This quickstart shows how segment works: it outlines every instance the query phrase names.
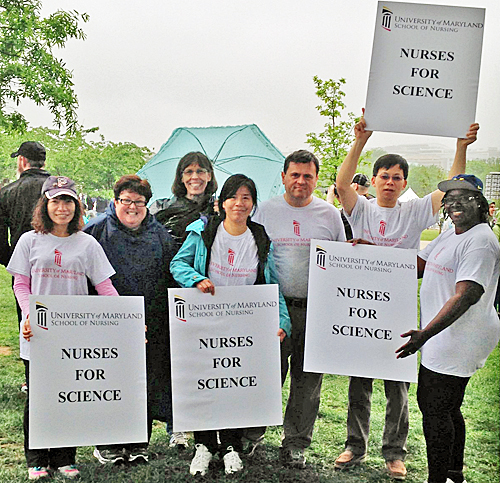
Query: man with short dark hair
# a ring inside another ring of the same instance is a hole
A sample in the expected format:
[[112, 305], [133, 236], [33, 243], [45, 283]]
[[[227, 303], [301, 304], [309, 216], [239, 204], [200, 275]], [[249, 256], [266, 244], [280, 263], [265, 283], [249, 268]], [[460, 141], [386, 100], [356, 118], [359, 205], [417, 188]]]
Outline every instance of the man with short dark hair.
[[[385, 154], [375, 161], [371, 183], [376, 189], [376, 199], [368, 200], [364, 197], [358, 195], [351, 185], [351, 181], [355, 173], [361, 152], [372, 133], [366, 130], [366, 122], [362, 117], [355, 127], [355, 141], [349, 153], [339, 169], [337, 179], [337, 188], [341, 202], [353, 231], [354, 238], [364, 239], [375, 245], [399, 248], [419, 248], [421, 232], [436, 222], [444, 193], [438, 189], [422, 198], [400, 203], [398, 199], [407, 184], [408, 164], [404, 158], [396, 154]], [[408, 394], [409, 383], [385, 380], [384, 384], [387, 403], [382, 449], [383, 456], [386, 461], [386, 467], [391, 477], [401, 480], [405, 479], [407, 472], [404, 463], [407, 451], [406, 446], [409, 425]], [[373, 379], [351, 376], [349, 387], [347, 429], [347, 438], [344, 451], [335, 462], [335, 467], [340, 470], [362, 463], [366, 458], [369, 430], [372, 387]], [[449, 174], [450, 178], [465, 171], [467, 146], [476, 140], [479, 124], [472, 124], [465, 138], [458, 138], [455, 158]]]
[[31, 229], [31, 221], [34, 208], [40, 196], [42, 185], [50, 174], [42, 169], [45, 163], [46, 155], [45, 149], [40, 143], [32, 141], [22, 142], [18, 150], [11, 154], [12, 158], [17, 157], [17, 171], [20, 177], [15, 181], [7, 185], [0, 190], [0, 264], [7, 266], [12, 252], [20, 236]]
[[308, 278], [309, 274], [310, 239], [345, 241], [343, 225], [338, 209], [313, 195], [318, 180], [319, 162], [313, 154], [304, 150], [299, 150], [286, 157], [282, 177], [282, 181], [285, 187], [285, 194], [270, 199], [260, 204], [253, 219], [264, 226], [274, 246], [274, 254], [279, 284], [287, 305], [292, 327], [291, 336], [286, 338], [281, 345], [281, 360], [282, 382], [286, 379], [290, 363], [290, 392], [285, 414], [283, 428], [284, 434], [280, 451], [280, 460], [286, 466], [297, 468], [305, 468], [304, 450], [311, 445], [313, 430], [319, 407], [322, 378], [322, 374], [303, 371]]

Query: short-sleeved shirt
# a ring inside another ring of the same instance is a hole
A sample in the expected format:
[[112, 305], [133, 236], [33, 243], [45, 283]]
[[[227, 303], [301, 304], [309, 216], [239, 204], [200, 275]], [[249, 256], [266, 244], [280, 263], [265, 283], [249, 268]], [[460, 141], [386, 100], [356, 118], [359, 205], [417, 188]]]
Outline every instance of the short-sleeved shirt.
[[426, 263], [420, 294], [421, 306], [421, 327], [425, 328], [433, 319], [445, 304], [455, 293], [455, 284], [461, 281], [474, 281], [483, 287], [484, 292], [479, 301], [473, 305], [451, 325], [425, 343], [421, 350], [421, 363], [430, 370], [444, 374], [462, 377], [471, 377], [475, 371], [483, 366], [488, 356], [498, 343], [500, 336], [500, 322], [493, 304], [499, 275], [500, 253], [500, 246], [490, 228], [485, 222], [457, 235], [453, 228], [443, 233], [418, 254]]
[[370, 241], [376, 245], [400, 248], [419, 248], [421, 234], [423, 230], [437, 222], [438, 214], [433, 214], [431, 194], [421, 199], [416, 199], [404, 202], [397, 201], [396, 205], [392, 208], [378, 206], [376, 198], [369, 200], [359, 195], [355, 207], [347, 218], [351, 226], [354, 238], [360, 238]]
[[[54, 235], [37, 233], [31, 231], [22, 235], [18, 242], [7, 267], [7, 271], [13, 275], [18, 274], [30, 277], [31, 281], [31, 293], [35, 295], [88, 295], [87, 276], [93, 285], [97, 285], [116, 273], [108, 260], [101, 246], [93, 237], [82, 232], [77, 232], [67, 237], [58, 237]], [[20, 336], [21, 358], [29, 360], [29, 344]], [[23, 321], [27, 315], [23, 314]]]
[[309, 205], [302, 207], [294, 207], [288, 204], [282, 195], [270, 199], [260, 204], [252, 220], [263, 225], [274, 246], [274, 256], [280, 288], [285, 297], [307, 298], [310, 250], [310, 240], [315, 239], [337, 241], [345, 241], [344, 226], [338, 209], [321, 199], [314, 197]]

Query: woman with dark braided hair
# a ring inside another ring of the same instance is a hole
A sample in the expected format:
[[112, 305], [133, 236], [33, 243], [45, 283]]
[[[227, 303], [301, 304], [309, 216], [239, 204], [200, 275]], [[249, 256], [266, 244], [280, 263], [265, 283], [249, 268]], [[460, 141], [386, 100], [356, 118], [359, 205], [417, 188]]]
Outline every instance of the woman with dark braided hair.
[[465, 440], [465, 423], [460, 410], [466, 387], [471, 376], [482, 366], [500, 339], [500, 322], [493, 305], [500, 269], [500, 246], [488, 224], [488, 204], [482, 193], [483, 186], [481, 180], [472, 175], [458, 175], [451, 179], [440, 183], [437, 188], [446, 193], [443, 199], [444, 214], [452, 219], [455, 228], [444, 232], [419, 253], [417, 259], [418, 275], [423, 277], [420, 294], [421, 306], [421, 330], [411, 330], [401, 335], [411, 339], [397, 350], [398, 358], [406, 357], [421, 349], [421, 357], [417, 394], [418, 404], [423, 416], [423, 428], [426, 441], [429, 476], [428, 483], [464, 483], [463, 468]]

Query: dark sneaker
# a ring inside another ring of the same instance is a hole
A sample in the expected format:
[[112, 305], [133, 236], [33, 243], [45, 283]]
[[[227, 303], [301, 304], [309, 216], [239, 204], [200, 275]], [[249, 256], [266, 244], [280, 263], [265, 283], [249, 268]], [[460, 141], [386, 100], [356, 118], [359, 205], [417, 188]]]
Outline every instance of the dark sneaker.
[[145, 463], [149, 461], [148, 453], [146, 448], [142, 446], [136, 446], [138, 447], [133, 447], [128, 450], [127, 453], [128, 461], [140, 464]]
[[125, 456], [123, 451], [109, 450], [104, 449], [99, 451], [96, 447], [92, 455], [97, 458], [101, 464], [109, 464], [107, 463], [115, 464], [121, 464], [125, 462]]
[[245, 454], [250, 457], [254, 456], [258, 448], [262, 447], [264, 442], [264, 435], [261, 436], [261, 437], [256, 440], [251, 440], [247, 438], [243, 437], [242, 439], [243, 447], [243, 454]]
[[171, 435], [169, 443], [169, 447], [173, 448], [177, 448], [179, 450], [184, 450], [188, 448], [189, 446], [187, 433], [181, 432], [175, 432]]
[[304, 454], [304, 449], [287, 448], [279, 447], [279, 459], [283, 466], [300, 469], [304, 469], [306, 466], [306, 458]]

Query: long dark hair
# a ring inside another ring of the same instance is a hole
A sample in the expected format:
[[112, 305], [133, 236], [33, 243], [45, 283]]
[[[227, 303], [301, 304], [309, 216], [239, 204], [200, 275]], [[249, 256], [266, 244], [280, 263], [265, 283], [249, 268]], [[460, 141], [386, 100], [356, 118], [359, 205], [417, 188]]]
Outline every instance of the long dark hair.
[[[243, 174], [236, 174], [229, 177], [225, 182], [221, 190], [218, 203], [221, 218], [225, 220], [226, 214], [223, 205], [224, 201], [234, 196], [240, 187], [244, 186], [247, 187], [251, 195], [253, 203], [253, 211], [257, 206], [257, 190], [254, 181], [250, 178]], [[246, 223], [250, 220], [250, 216], [249, 216]]]
[[211, 175], [211, 179], [207, 184], [204, 194], [204, 198], [210, 198], [216, 191], [218, 186], [216, 180], [212, 164], [206, 155], [200, 152], [190, 152], [181, 158], [178, 163], [174, 180], [171, 190], [174, 195], [178, 198], [185, 197], [187, 193], [187, 189], [182, 181], [182, 176], [185, 169], [192, 164], [197, 164], [202, 168], [206, 169]]
[[[49, 201], [43, 194], [38, 201], [34, 211], [31, 224], [35, 231], [35, 232], [45, 234], [51, 233], [55, 223], [50, 218], [47, 207]], [[56, 197], [65, 200], [70, 200], [74, 202], [75, 206], [75, 213], [67, 228], [68, 235], [70, 235], [81, 230], [84, 226], [83, 215], [83, 207], [80, 201], [68, 195], [61, 195]]]

